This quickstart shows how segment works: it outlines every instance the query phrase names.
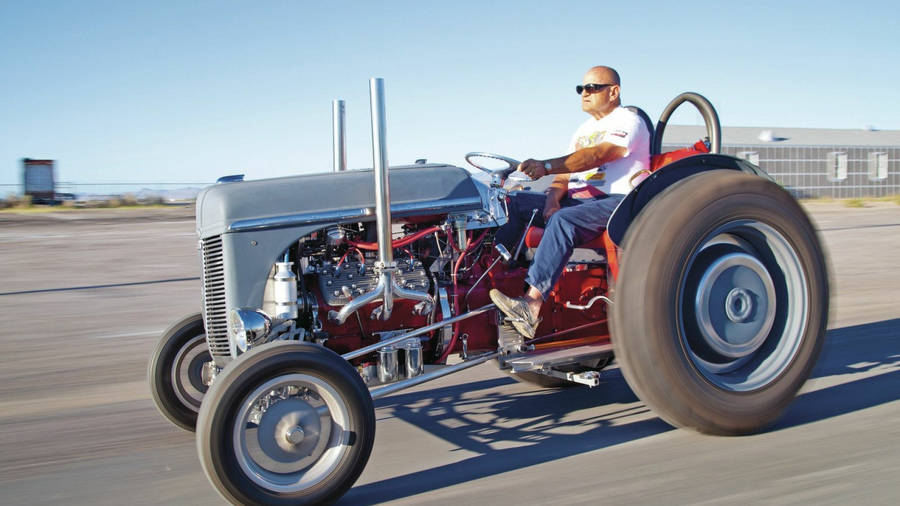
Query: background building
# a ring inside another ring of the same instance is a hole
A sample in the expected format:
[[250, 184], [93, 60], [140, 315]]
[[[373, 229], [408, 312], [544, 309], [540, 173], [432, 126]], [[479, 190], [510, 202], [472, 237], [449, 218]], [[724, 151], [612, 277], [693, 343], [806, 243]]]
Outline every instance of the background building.
[[[799, 198], [813, 198], [817, 197], [846, 198], [877, 197], [900, 194], [900, 131], [747, 127], [723, 127], [722, 137], [723, 153], [746, 159], [760, 166]], [[705, 127], [669, 125], [664, 134], [663, 152], [688, 145], [706, 136]]]

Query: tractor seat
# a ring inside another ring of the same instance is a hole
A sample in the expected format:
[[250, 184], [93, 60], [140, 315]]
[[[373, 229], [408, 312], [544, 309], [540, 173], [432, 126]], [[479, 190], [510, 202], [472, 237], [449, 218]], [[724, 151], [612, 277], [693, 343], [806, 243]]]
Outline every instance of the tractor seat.
[[647, 129], [649, 136], [650, 145], [652, 146], [653, 144], [655, 132], [653, 124], [648, 114], [640, 108], [636, 106], [630, 105], [624, 107], [637, 115], [641, 120], [644, 124]]
[[[526, 234], [525, 241], [525, 245], [530, 248], [536, 248], [540, 242], [544, 232], [544, 228], [534, 226], [530, 226]], [[575, 246], [578, 248], [583, 248], [603, 251], [605, 250], [605, 246], [602, 235], [584, 244]]]

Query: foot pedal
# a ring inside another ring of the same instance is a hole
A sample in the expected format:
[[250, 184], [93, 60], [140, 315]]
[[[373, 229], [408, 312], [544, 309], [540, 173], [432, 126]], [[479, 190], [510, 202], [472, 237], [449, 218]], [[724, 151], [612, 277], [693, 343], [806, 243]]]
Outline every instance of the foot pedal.
[[541, 369], [534, 372], [537, 372], [549, 376], [564, 379], [572, 382], [586, 385], [592, 388], [600, 385], [600, 373], [597, 371], [587, 371], [578, 373], [558, 371], [554, 369]]
[[596, 371], [588, 371], [580, 373], [567, 373], [567, 379], [574, 382], [586, 385], [592, 388], [598, 386], [600, 383], [600, 374]]

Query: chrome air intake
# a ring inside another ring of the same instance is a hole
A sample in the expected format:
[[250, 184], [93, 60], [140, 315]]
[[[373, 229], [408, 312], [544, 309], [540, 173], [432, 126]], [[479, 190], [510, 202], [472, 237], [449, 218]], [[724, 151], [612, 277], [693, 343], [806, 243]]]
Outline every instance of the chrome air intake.
[[346, 148], [345, 107], [345, 102], [342, 100], [334, 100], [332, 104], [333, 120], [333, 168], [334, 172], [341, 172], [346, 170], [347, 160]]

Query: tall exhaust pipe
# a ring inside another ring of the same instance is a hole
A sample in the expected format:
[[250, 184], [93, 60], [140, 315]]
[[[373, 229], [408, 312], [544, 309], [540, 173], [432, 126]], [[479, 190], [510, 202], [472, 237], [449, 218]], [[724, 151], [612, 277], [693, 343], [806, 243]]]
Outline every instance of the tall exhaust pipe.
[[[384, 82], [383, 78], [371, 78], [369, 84], [372, 134], [373, 160], [375, 187], [376, 220], [379, 261], [377, 267], [381, 270], [380, 274], [381, 280], [386, 287], [392, 287], [394, 265], [392, 248], [391, 227], [389, 166], [388, 164], [386, 140], [386, 124]], [[387, 320], [390, 316], [393, 306], [393, 295], [391, 289], [385, 289], [383, 297], [382, 319]]]
[[371, 78], [370, 83], [370, 98], [373, 154], [373, 162], [375, 182], [375, 193], [376, 215], [378, 248], [379, 260], [385, 267], [393, 263], [393, 257], [391, 243], [391, 224], [389, 178], [389, 168], [387, 156], [386, 137], [386, 120], [384, 98], [384, 80], [380, 78]]
[[333, 120], [333, 168], [335, 172], [345, 171], [347, 167], [346, 142], [345, 111], [345, 102], [342, 100], [333, 100], [332, 104]]
[[430, 312], [434, 303], [433, 299], [428, 293], [411, 290], [401, 287], [393, 276], [397, 268], [393, 260], [389, 182], [389, 169], [386, 145], [386, 128], [384, 90], [384, 79], [373, 77], [370, 81], [370, 102], [371, 114], [376, 221], [378, 248], [378, 259], [374, 267], [378, 277], [378, 282], [372, 290], [353, 299], [339, 311], [329, 311], [329, 320], [342, 325], [350, 315], [369, 303], [382, 300], [380, 311], [374, 312], [383, 320], [389, 319], [392, 311], [394, 298], [415, 300], [426, 303], [422, 314]]

